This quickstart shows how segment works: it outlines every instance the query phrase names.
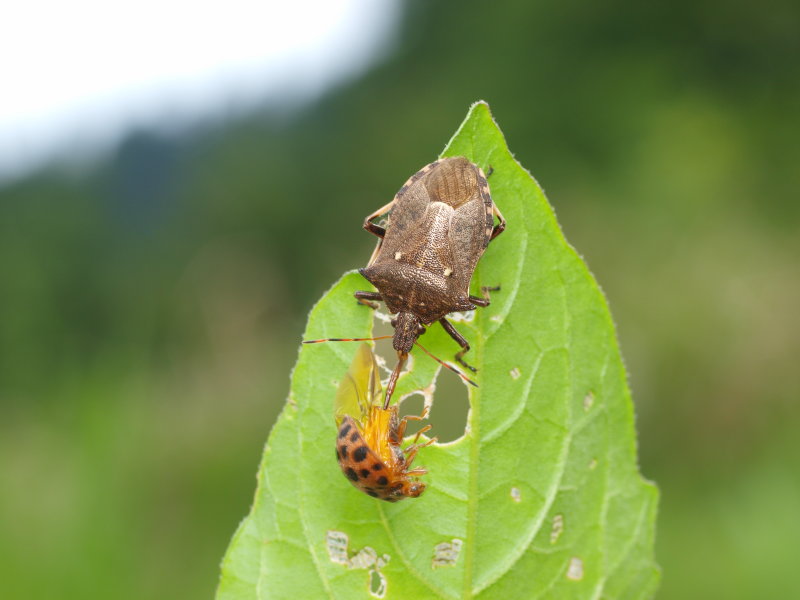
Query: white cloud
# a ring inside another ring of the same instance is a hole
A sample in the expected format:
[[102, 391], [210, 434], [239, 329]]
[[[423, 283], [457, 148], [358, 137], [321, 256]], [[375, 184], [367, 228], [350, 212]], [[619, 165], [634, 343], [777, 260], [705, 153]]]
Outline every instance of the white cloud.
[[318, 0], [268, 1], [228, 0], [224, 3], [181, 0], [148, 0], [105, 2], [96, 0], [13, 2], [4, 9], [0, 29], [0, 178], [26, 172], [58, 153], [88, 152], [113, 144], [133, 125], [183, 126], [199, 118], [269, 98], [295, 104], [314, 97], [332, 84], [363, 70], [387, 46], [399, 13], [399, 0]]

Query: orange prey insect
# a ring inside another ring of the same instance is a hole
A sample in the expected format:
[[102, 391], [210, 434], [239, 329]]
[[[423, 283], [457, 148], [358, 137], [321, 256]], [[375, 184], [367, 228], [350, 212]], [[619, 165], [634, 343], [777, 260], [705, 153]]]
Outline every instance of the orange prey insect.
[[412, 444], [404, 449], [401, 447], [408, 420], [423, 420], [427, 412], [427, 407], [422, 415], [399, 418], [397, 405], [388, 406], [380, 403], [381, 387], [378, 368], [374, 355], [367, 344], [361, 344], [345, 377], [340, 384], [336, 395], [335, 416], [338, 429], [336, 444], [336, 456], [342, 471], [355, 487], [373, 497], [392, 502], [408, 497], [418, 497], [425, 489], [425, 484], [416, 478], [428, 472], [423, 468], [409, 469], [419, 449], [434, 442], [436, 437], [421, 444], [417, 443], [420, 435], [430, 429], [432, 425], [427, 425], [418, 431]]

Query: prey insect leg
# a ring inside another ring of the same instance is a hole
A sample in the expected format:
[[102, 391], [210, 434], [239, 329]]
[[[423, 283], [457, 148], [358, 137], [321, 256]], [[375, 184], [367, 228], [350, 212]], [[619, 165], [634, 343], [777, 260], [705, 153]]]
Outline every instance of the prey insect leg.
[[[421, 415], [406, 415], [401, 419], [397, 429], [397, 436], [398, 440], [402, 440], [409, 420], [418, 421], [425, 419], [429, 410], [426, 405]], [[418, 432], [413, 442], [416, 443], [421, 434], [431, 429], [432, 425], [427, 425]]]
[[[435, 437], [429, 440], [423, 444], [415, 444], [405, 449], [405, 452], [407, 452], [406, 463], [406, 468], [412, 463], [420, 449], [428, 446], [434, 443], [438, 439]], [[407, 474], [412, 474], [412, 472], [408, 471]]]

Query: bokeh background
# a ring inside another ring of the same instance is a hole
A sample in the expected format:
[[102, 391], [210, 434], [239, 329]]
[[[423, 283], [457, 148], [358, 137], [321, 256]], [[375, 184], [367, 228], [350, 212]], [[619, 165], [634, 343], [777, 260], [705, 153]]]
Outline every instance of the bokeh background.
[[[288, 16], [270, 2], [262, 16], [218, 7], [222, 29], [264, 25], [253, 49], [282, 32], [298, 51], [327, 59], [311, 66], [286, 54], [244, 70], [217, 64], [212, 85], [174, 91], [164, 80], [144, 113], [134, 94], [116, 93], [110, 110], [76, 112], [54, 143], [0, 132], [0, 376], [0, 595], [4, 598], [211, 598], [227, 542], [251, 503], [262, 446], [288, 392], [289, 376], [309, 307], [344, 270], [364, 266], [375, 240], [359, 228], [364, 215], [391, 198], [406, 177], [438, 154], [475, 99], [488, 100], [512, 150], [544, 187], [569, 240], [582, 254], [608, 295], [636, 403], [641, 470], [662, 488], [656, 554], [664, 573], [659, 598], [799, 598], [800, 510], [800, 269], [800, 7], [795, 0], [634, 2], [389, 1], [349, 2], [346, 34], [330, 38], [310, 25], [318, 9]], [[28, 80], [67, 90], [78, 80], [59, 67], [53, 29], [28, 32], [53, 63], [26, 64], [26, 55], [3, 53], [0, 65], [30, 72]], [[152, 51], [147, 38], [157, 28], [165, 41], [162, 63], [191, 31], [195, 14], [190, 4], [181, 25], [162, 26], [163, 11], [145, 12], [130, 56]], [[111, 35], [125, 23], [101, 11], [74, 14], [62, 7], [63, 25], [82, 20]], [[83, 59], [107, 61], [108, 76], [133, 70], [101, 44]], [[212, 36], [202, 40], [211, 58], [225, 42]], [[50, 20], [46, 9], [26, 25]]]

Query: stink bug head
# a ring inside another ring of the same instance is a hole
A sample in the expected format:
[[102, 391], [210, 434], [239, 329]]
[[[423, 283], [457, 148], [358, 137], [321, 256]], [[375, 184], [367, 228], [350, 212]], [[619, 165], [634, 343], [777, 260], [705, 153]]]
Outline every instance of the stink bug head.
[[406, 354], [410, 352], [414, 344], [419, 336], [425, 333], [425, 328], [421, 323], [419, 317], [410, 312], [400, 312], [396, 318], [391, 321], [391, 325], [395, 328], [393, 339], [393, 348], [397, 351]]

